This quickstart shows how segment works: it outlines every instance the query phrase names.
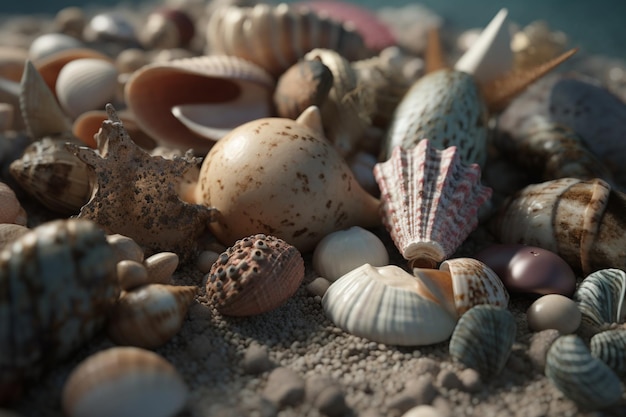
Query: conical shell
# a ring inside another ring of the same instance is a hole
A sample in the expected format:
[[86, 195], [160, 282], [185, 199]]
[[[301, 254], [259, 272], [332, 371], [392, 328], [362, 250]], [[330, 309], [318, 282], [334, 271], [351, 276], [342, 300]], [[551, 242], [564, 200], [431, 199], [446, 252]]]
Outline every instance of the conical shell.
[[406, 93], [394, 113], [383, 150], [384, 158], [389, 158], [395, 147], [400, 146], [406, 149], [411, 149], [422, 139], [429, 139], [434, 147], [441, 149], [456, 145], [462, 162], [469, 164], [476, 163], [483, 165], [487, 157], [487, 109], [473, 76], [463, 72], [444, 69], [427, 74], [416, 81]]
[[450, 147], [443, 151], [437, 150], [430, 140], [423, 140], [409, 151], [397, 146], [389, 160], [374, 167], [374, 175], [381, 191], [381, 209], [383, 220], [401, 254], [414, 266], [432, 267], [452, 255], [470, 233], [478, 224], [478, 210], [491, 196], [491, 189], [480, 184], [480, 166], [473, 164], [468, 166], [461, 162], [460, 153], [457, 147]]
[[558, 338], [549, 349], [546, 360], [545, 374], [558, 389], [568, 398], [584, 408], [593, 410], [607, 407], [619, 401], [622, 395], [621, 383], [617, 375], [604, 362], [593, 356], [581, 338], [575, 335], [566, 335]]
[[449, 345], [450, 355], [457, 361], [470, 368], [476, 369], [483, 378], [487, 379], [500, 373], [509, 357], [516, 333], [516, 323], [512, 313], [505, 308], [489, 305], [477, 305], [461, 316], [452, 334]]
[[221, 314], [235, 316], [248, 316], [260, 314], [273, 310], [283, 304], [296, 292], [304, 277], [304, 261], [300, 253], [295, 247], [276, 237], [257, 234], [240, 240], [221, 254], [209, 272], [206, 287], [207, 296]]
[[284, 3], [278, 5], [258, 4], [253, 7], [243, 7], [231, 6], [218, 9], [211, 16], [206, 30], [208, 53], [233, 55], [246, 59], [258, 65], [277, 77], [313, 48], [323, 48], [337, 51], [348, 60], [363, 59], [374, 54], [365, 46], [361, 36], [345, 24], [336, 22], [328, 18], [322, 18], [312, 11], [297, 9]]
[[176, 286], [157, 284], [151, 284], [123, 293], [113, 309], [107, 323], [107, 334], [116, 344], [133, 346], [152, 349], [167, 343], [180, 329], [190, 305], [193, 301], [197, 290], [196, 286]]
[[111, 416], [126, 417], [145, 415], [156, 417], [170, 417], [177, 414], [184, 406], [189, 393], [184, 381], [172, 364], [156, 353], [135, 347], [114, 347], [102, 351], [88, 357], [73, 370], [63, 387], [62, 400], [63, 409], [68, 417], [107, 417]]
[[531, 246], [537, 246], [559, 254], [571, 267], [586, 274], [605, 268], [615, 268], [626, 269], [626, 257], [623, 252], [626, 245], [626, 194], [614, 190], [604, 181], [597, 179], [586, 181], [570, 178], [564, 178], [527, 186], [505, 202], [493, 222], [493, 231], [502, 243], [519, 243]]
[[577, 303], [582, 315], [582, 321], [587, 324], [597, 329], [609, 324], [622, 322], [626, 316], [626, 307], [625, 303], [626, 291], [626, 272], [619, 269], [603, 269], [595, 272], [586, 277], [579, 286], [573, 296], [573, 298]]
[[379, 267], [364, 264], [341, 277], [330, 285], [322, 299], [322, 303], [326, 316], [339, 327], [351, 334], [381, 343], [410, 346], [428, 345], [445, 341], [452, 333], [456, 320], [438, 301], [431, 298], [429, 293], [418, 293], [420, 285], [418, 279], [395, 265]]
[[591, 338], [590, 347], [591, 354], [605, 363], [615, 372], [622, 377], [626, 376], [626, 329], [616, 329], [614, 330], [606, 330], [595, 335]]
[[273, 78], [257, 65], [240, 58], [227, 56], [216, 55], [190, 58], [148, 65], [135, 72], [126, 84], [124, 93], [126, 102], [138, 126], [160, 144], [184, 150], [192, 148], [199, 153], [206, 153], [216, 141], [233, 128], [246, 122], [271, 115], [271, 100], [274, 84]]

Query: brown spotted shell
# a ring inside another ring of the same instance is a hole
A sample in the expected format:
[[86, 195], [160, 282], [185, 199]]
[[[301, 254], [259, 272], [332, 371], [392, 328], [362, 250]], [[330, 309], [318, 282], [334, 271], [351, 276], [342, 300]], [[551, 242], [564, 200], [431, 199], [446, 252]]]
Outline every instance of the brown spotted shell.
[[235, 316], [250, 316], [270, 311], [278, 307], [294, 294], [304, 277], [304, 261], [299, 251], [293, 246], [278, 238], [261, 234], [240, 239], [231, 247], [221, 254], [209, 272], [206, 287], [207, 296], [221, 314]]
[[115, 258], [112, 248], [108, 245], [104, 232], [91, 221], [72, 219], [46, 223], [21, 236], [0, 253], [0, 371], [0, 404], [5, 400], [4, 393], [19, 391], [18, 387], [26, 380], [37, 376], [41, 371], [69, 354], [91, 338], [103, 325], [108, 310], [118, 295]]

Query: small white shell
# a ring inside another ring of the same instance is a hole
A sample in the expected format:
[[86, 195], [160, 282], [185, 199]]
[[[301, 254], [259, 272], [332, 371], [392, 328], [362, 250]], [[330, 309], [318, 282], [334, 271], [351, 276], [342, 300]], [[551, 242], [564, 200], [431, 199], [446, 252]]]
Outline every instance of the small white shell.
[[69, 35], [58, 33], [48, 33], [40, 36], [33, 40], [29, 49], [29, 58], [32, 60], [40, 59], [61, 51], [70, 49], [79, 48], [83, 45], [81, 41]]
[[86, 111], [103, 108], [106, 103], [114, 100], [117, 90], [117, 82], [118, 73], [114, 63], [105, 60], [84, 58], [72, 61], [66, 64], [59, 73], [56, 83], [56, 93], [61, 105], [71, 118], [75, 118]]
[[74, 369], [64, 386], [62, 401], [65, 414], [70, 417], [172, 417], [184, 406], [188, 396], [188, 389], [183, 380], [174, 367], [166, 360], [154, 352], [134, 347], [115, 347], [97, 353], [87, 358]]
[[372, 232], [357, 226], [351, 228], [330, 233], [317, 244], [313, 254], [313, 267], [317, 273], [330, 281], [334, 281], [343, 275], [360, 266], [367, 263], [373, 266], [383, 266], [389, 263], [388, 253], [382, 241]]

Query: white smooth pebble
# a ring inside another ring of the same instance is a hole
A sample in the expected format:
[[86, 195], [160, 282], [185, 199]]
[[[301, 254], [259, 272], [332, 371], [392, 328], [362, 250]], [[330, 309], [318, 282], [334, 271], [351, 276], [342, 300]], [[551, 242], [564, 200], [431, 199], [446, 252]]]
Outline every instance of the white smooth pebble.
[[550, 329], [556, 329], [562, 334], [569, 334], [575, 332], [581, 322], [581, 314], [575, 301], [569, 298], [559, 294], [548, 294], [537, 299], [527, 310], [527, 318], [529, 329], [533, 331], [538, 331]]

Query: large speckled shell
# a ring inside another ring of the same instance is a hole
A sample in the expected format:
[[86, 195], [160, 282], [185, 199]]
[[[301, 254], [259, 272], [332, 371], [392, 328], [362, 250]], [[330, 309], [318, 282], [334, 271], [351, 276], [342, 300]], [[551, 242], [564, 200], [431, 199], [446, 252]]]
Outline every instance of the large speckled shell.
[[232, 6], [217, 9], [211, 16], [206, 31], [208, 52], [242, 57], [264, 68], [274, 76], [278, 76], [313, 48], [334, 49], [349, 60], [363, 59], [373, 54], [365, 45], [361, 36], [347, 26], [327, 18], [322, 18], [312, 11], [297, 9], [283, 3], [278, 5], [258, 4], [251, 8]]
[[73, 370], [63, 388], [62, 403], [65, 414], [69, 417], [108, 417], [112, 416], [127, 417], [144, 415], [154, 417], [170, 417], [176, 415], [184, 406], [189, 393], [185, 383], [172, 364], [156, 353], [136, 347], [114, 347], [102, 351], [88, 357]]
[[304, 277], [304, 262], [300, 253], [295, 247], [276, 237], [258, 234], [241, 239], [221, 254], [210, 270], [206, 285], [207, 296], [215, 306], [220, 313], [233, 316], [249, 316], [268, 312], [280, 306], [296, 292]]
[[470, 368], [476, 369], [486, 379], [500, 373], [509, 357], [516, 333], [516, 323], [512, 313], [505, 308], [489, 305], [476, 305], [461, 316], [452, 334], [449, 345], [450, 355], [457, 361]]
[[87, 165], [80, 160], [65, 148], [65, 142], [61, 140], [43, 139], [29, 145], [20, 159], [15, 160], [10, 166], [10, 173], [22, 188], [50, 209], [56, 212], [66, 214], [76, 214], [89, 199], [92, 188]]
[[0, 370], [0, 388], [21, 383], [23, 379], [35, 377], [42, 369], [65, 357], [89, 339], [102, 327], [108, 310], [118, 295], [115, 258], [103, 232], [93, 222], [73, 219], [55, 221], [41, 225], [17, 239], [0, 253]]
[[492, 223], [494, 234], [504, 243], [517, 243], [544, 248], [558, 254], [573, 268], [587, 274], [602, 268], [615, 268], [626, 269], [626, 219], [626, 194], [614, 190], [604, 181], [597, 179], [586, 181], [570, 178], [562, 178], [525, 187], [506, 201]]
[[577, 303], [582, 315], [582, 322], [598, 329], [605, 325], [622, 322], [626, 314], [625, 298], [626, 296], [626, 272], [619, 269], [603, 269], [595, 272], [586, 277], [575, 291], [573, 298]]
[[592, 355], [600, 359], [610, 367], [615, 372], [622, 377], [626, 376], [626, 329], [615, 329], [601, 332], [592, 337], [590, 343], [590, 350]]
[[429, 139], [436, 148], [441, 149], [456, 145], [463, 163], [477, 163], [482, 166], [487, 159], [487, 108], [472, 76], [463, 72], [444, 69], [430, 73], [417, 80], [406, 93], [395, 110], [383, 149], [384, 159], [389, 158], [395, 147], [400, 146], [406, 149], [411, 149], [422, 139]]
[[477, 164], [467, 165], [461, 162], [460, 151], [454, 146], [442, 151], [437, 149], [430, 140], [423, 140], [409, 151], [397, 146], [387, 162], [375, 164], [374, 175], [381, 191], [381, 211], [383, 222], [389, 231], [396, 246], [404, 257], [414, 266], [425, 267], [433, 267], [454, 253], [467, 237], [478, 226], [478, 210], [491, 196], [491, 189], [480, 184], [480, 168]]
[[604, 362], [593, 356], [581, 338], [575, 335], [566, 335], [558, 338], [549, 349], [546, 360], [545, 374], [558, 389], [568, 398], [584, 408], [593, 410], [607, 407], [619, 401], [622, 395], [621, 383], [618, 377]]
[[339, 327], [352, 334], [377, 342], [389, 344], [410, 346], [434, 344], [446, 340], [452, 333], [456, 320], [438, 300], [432, 298], [430, 293], [419, 292], [420, 280], [395, 265], [374, 267], [369, 264], [364, 264], [341, 277], [330, 285], [322, 299], [322, 303], [326, 316]]
[[148, 65], [136, 71], [126, 83], [124, 91], [125, 100], [138, 126], [159, 143], [185, 151], [192, 147], [197, 153], [206, 153], [216, 141], [233, 128], [246, 122], [271, 115], [270, 111], [274, 81], [268, 73], [258, 66], [241, 58], [221, 55], [215, 55], [181, 59]]

